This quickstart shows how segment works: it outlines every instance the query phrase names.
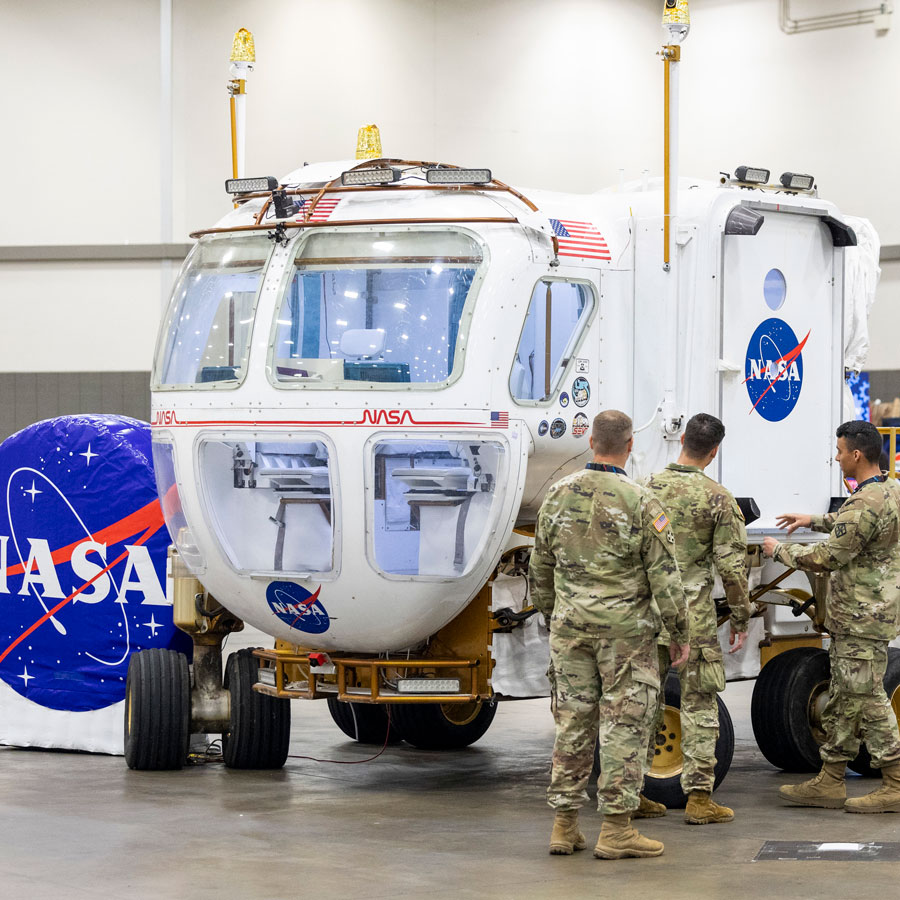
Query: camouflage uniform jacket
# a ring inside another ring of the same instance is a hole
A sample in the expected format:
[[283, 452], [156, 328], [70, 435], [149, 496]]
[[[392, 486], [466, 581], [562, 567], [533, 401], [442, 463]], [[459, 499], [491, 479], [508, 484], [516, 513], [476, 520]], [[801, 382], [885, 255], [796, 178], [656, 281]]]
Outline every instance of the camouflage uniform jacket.
[[817, 573], [832, 572], [832, 589], [825, 624], [829, 632], [836, 635], [851, 635], [880, 640], [891, 640], [897, 636], [900, 604], [900, 488], [890, 482], [866, 482], [848, 498], [837, 513], [811, 517], [811, 529], [830, 533], [827, 539], [814, 545], [792, 545], [776, 544], [773, 557], [785, 565]]
[[665, 512], [647, 490], [621, 473], [586, 469], [563, 478], [550, 488], [539, 511], [529, 576], [533, 604], [553, 626], [597, 629], [598, 636], [624, 638], [659, 633], [661, 614], [667, 628], [678, 643], [688, 642], [684, 595], [674, 555], [674, 538]]
[[747, 631], [750, 611], [746, 561], [747, 553], [747, 539], [743, 516], [731, 493], [696, 467], [671, 462], [666, 469], [649, 477], [645, 485], [658, 499], [670, 517], [675, 537], [675, 553], [685, 590], [692, 646], [717, 646], [717, 617], [712, 594], [716, 569], [720, 574], [730, 609], [731, 626], [735, 632]]

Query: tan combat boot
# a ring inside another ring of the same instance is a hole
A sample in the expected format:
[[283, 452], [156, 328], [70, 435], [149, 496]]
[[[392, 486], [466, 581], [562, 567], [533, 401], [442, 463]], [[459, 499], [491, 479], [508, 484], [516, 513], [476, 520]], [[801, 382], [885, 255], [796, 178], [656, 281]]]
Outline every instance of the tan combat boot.
[[649, 839], [643, 836], [632, 827], [629, 812], [624, 814], [606, 815], [593, 854], [596, 858], [607, 859], [618, 859], [628, 857], [655, 857], [663, 854], [664, 845], [660, 842]]
[[691, 790], [685, 810], [685, 822], [689, 824], [706, 824], [731, 822], [734, 817], [733, 809], [720, 805], [713, 801], [709, 791]]
[[882, 777], [882, 787], [861, 797], [848, 799], [844, 806], [845, 812], [863, 813], [900, 812], [900, 762], [894, 762], [883, 767], [881, 771]]
[[843, 807], [846, 800], [845, 775], [846, 763], [824, 763], [820, 772], [812, 779], [797, 785], [784, 785], [779, 790], [779, 797], [799, 805], [820, 808], [835, 809]]
[[585, 836], [579, 831], [577, 822], [578, 816], [578, 810], [559, 810], [556, 814], [551, 835], [549, 851], [553, 855], [570, 855], [576, 850], [583, 850], [586, 846]]
[[642, 794], [638, 795], [640, 800], [638, 809], [633, 813], [633, 818], [652, 818], [665, 816], [667, 812], [667, 808], [664, 804], [651, 800]]

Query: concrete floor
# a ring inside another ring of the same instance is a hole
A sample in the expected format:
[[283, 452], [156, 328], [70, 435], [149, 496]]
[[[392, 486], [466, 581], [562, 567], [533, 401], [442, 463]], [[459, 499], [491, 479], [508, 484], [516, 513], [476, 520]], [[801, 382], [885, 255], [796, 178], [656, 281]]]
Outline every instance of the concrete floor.
[[[723, 826], [686, 826], [678, 811], [641, 825], [647, 834], [666, 842], [665, 856], [649, 860], [598, 861], [587, 850], [572, 857], [551, 857], [546, 850], [552, 816], [544, 801], [553, 731], [547, 700], [503, 703], [486, 738], [466, 751], [436, 754], [397, 744], [374, 761], [345, 766], [292, 757], [282, 772], [241, 774], [214, 762], [171, 773], [131, 773], [119, 757], [0, 748], [0, 897], [7, 898], [216, 898], [431, 898], [453, 900], [488, 897], [539, 900], [546, 898], [715, 898], [737, 896], [829, 899], [893, 897], [900, 875], [900, 865], [883, 862], [752, 862], [765, 840], [900, 841], [900, 815], [863, 816], [782, 806], [774, 792], [783, 781], [803, 779], [778, 773], [757, 752], [749, 725], [750, 682], [731, 685], [724, 696], [735, 721], [737, 742], [734, 764], [717, 796], [736, 809], [736, 821]], [[350, 762], [363, 760], [375, 751], [347, 740], [332, 722], [324, 703], [294, 703], [291, 753]], [[601, 825], [595, 810], [582, 816], [590, 849]], [[849, 793], [863, 794], [874, 782], [854, 778]]]

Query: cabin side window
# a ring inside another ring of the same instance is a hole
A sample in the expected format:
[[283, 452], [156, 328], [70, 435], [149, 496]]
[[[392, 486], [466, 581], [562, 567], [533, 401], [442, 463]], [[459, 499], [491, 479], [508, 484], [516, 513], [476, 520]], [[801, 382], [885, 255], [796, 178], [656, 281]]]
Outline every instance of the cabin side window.
[[580, 336], [589, 318], [593, 302], [593, 292], [588, 284], [547, 279], [538, 282], [533, 293], [510, 375], [509, 386], [513, 399], [520, 403], [548, 401], [557, 389]]
[[264, 236], [241, 239], [229, 237], [202, 239], [190, 253], [175, 286], [157, 348], [152, 381], [154, 389], [188, 387], [193, 388], [238, 387], [246, 372], [256, 300], [273, 244]]
[[284, 287], [273, 330], [269, 369], [269, 379], [279, 387], [350, 387], [382, 385], [393, 389], [446, 383], [460, 371], [476, 281], [483, 262], [482, 249], [471, 236], [455, 231], [352, 231], [314, 233], [301, 241]]

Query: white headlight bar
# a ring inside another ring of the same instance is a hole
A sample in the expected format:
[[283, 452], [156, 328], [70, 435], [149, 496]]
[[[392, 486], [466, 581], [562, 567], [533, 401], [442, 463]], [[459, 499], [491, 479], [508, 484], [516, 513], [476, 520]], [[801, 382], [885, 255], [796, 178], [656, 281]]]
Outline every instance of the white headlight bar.
[[770, 176], [770, 171], [765, 169], [746, 166], [740, 166], [735, 171], [735, 178], [741, 182], [759, 184], [767, 184]]
[[401, 176], [400, 170], [392, 167], [385, 167], [381, 168], [366, 168], [342, 172], [341, 180], [342, 186], [361, 185], [388, 184], [398, 181]]
[[480, 169], [441, 168], [426, 170], [426, 181], [431, 184], [480, 184], [489, 183], [493, 180], [491, 170], [486, 168]]
[[398, 683], [398, 693], [436, 694], [441, 693], [458, 693], [460, 688], [460, 679], [414, 678], [399, 678]]
[[807, 191], [812, 189], [814, 185], [814, 177], [810, 175], [806, 175], [788, 172], [786, 172], [781, 175], [780, 181], [783, 186], [791, 190], [800, 190]]
[[262, 192], [275, 190], [279, 187], [279, 183], [276, 177], [270, 176], [262, 177], [234, 179], [225, 180], [225, 191], [230, 194], [238, 194]]

